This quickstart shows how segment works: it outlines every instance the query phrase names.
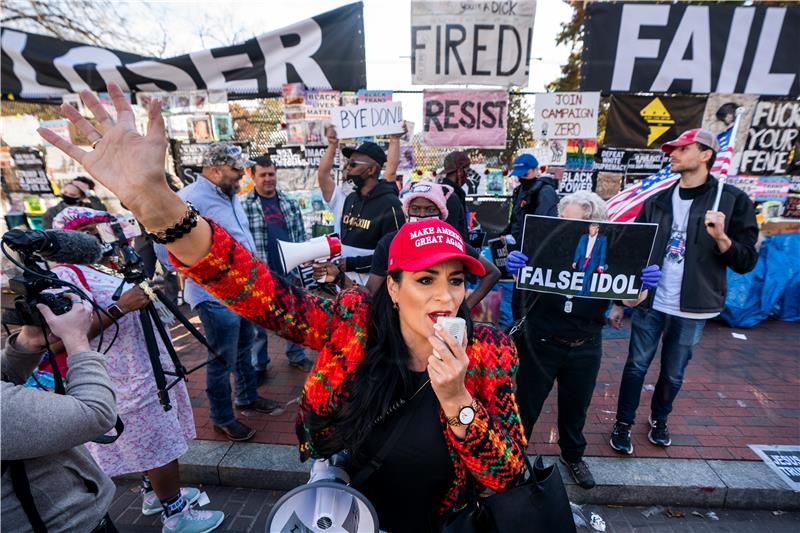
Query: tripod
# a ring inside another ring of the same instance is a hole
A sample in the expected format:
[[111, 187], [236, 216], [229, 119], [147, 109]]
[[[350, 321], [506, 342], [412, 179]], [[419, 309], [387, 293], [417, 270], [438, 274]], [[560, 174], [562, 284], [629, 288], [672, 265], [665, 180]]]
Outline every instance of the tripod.
[[[138, 311], [151, 364], [158, 392], [158, 398], [166, 412], [172, 408], [169, 397], [169, 390], [192, 373], [210, 363], [210, 359], [191, 369], [187, 369], [180, 360], [170, 338], [166, 328], [160, 318], [153, 302], [153, 296], [157, 298], [184, 327], [206, 348], [213, 357], [228, 367], [228, 363], [213, 350], [203, 335], [159, 289], [146, 288], [145, 291], [150, 298], [149, 302]], [[118, 223], [113, 223], [112, 227], [120, 239], [116, 242], [123, 280], [118, 288], [112, 296], [112, 300], [117, 301], [121, 295], [126, 282], [139, 286], [148, 279], [143, 269], [141, 257], [128, 243]], [[175, 370], [169, 371], [164, 370], [160, 358], [160, 352], [155, 334], [156, 330], [169, 355]], [[167, 384], [167, 376], [176, 378]]]

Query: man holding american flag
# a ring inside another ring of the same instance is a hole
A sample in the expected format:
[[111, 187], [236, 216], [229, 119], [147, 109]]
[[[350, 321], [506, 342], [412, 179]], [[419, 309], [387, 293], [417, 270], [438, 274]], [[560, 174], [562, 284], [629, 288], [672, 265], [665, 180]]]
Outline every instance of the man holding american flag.
[[[744, 192], [730, 185], [723, 185], [718, 208], [714, 209], [719, 181], [712, 174], [721, 164], [714, 164], [721, 147], [718, 138], [709, 130], [691, 129], [661, 147], [671, 157], [670, 165], [641, 185], [636, 193], [628, 195], [616, 212], [628, 216], [637, 204], [635, 222], [657, 223], [659, 227], [650, 263], [661, 265], [662, 273], [656, 289], [641, 293], [644, 300], [633, 312], [629, 353], [621, 381], [616, 418], [610, 442], [612, 449], [632, 455], [631, 428], [634, 422], [646, 373], [654, 357], [659, 341], [663, 340], [660, 373], [651, 402], [649, 440], [654, 445], [669, 446], [671, 441], [666, 421], [683, 381], [684, 372], [692, 355], [692, 348], [700, 341], [705, 321], [719, 314], [725, 303], [727, 267], [739, 273], [747, 273], [755, 267], [757, 259], [756, 243], [758, 231], [753, 204]], [[725, 174], [730, 160], [730, 151], [720, 154]], [[730, 130], [720, 135], [727, 135], [726, 144], [731, 135]]]

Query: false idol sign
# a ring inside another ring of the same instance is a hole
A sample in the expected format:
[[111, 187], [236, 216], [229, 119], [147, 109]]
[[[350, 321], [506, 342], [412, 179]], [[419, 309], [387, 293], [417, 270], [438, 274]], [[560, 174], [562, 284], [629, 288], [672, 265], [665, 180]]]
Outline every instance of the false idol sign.
[[355, 90], [366, 87], [366, 78], [362, 3], [358, 2], [300, 21], [289, 26], [260, 35], [235, 45], [196, 52], [166, 59], [155, 58], [3, 28], [2, 33], [2, 92], [5, 99], [9, 94], [24, 100], [40, 100], [56, 98], [85, 89], [104, 92], [108, 83], [115, 82], [125, 91], [168, 91], [205, 89], [262, 98], [281, 91], [282, 85], [291, 82], [303, 83], [306, 87], [322, 89]]
[[517, 288], [573, 296], [606, 299], [637, 299], [641, 286], [641, 271], [648, 263], [658, 226], [654, 224], [601, 222], [529, 215], [525, 218], [522, 250], [529, 258], [527, 265], [520, 270], [517, 279]]
[[469, 1], [414, 0], [411, 4], [411, 61], [412, 83], [426, 85], [455, 84], [469, 84], [525, 87], [528, 83], [536, 0]]

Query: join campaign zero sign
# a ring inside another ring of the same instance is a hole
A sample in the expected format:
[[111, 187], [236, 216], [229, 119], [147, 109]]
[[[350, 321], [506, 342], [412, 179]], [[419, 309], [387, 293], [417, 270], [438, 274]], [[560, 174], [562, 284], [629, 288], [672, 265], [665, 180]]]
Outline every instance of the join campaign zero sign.
[[469, 1], [412, 0], [411, 5], [411, 61], [412, 83], [427, 85], [454, 84], [471, 84], [525, 87], [528, 83], [536, 0]]
[[423, 97], [423, 130], [425, 143], [431, 146], [471, 147], [495, 148], [504, 149], [506, 144], [507, 105], [508, 93], [504, 90], [482, 90], [465, 89], [461, 90], [425, 90]]
[[357, 2], [298, 22], [289, 26], [260, 35], [236, 45], [200, 51], [165, 59], [154, 58], [3, 28], [2, 33], [2, 90], [4, 99], [10, 94], [17, 99], [38, 100], [56, 98], [85, 89], [104, 92], [109, 81], [117, 83], [126, 91], [163, 91], [206, 89], [255, 97], [261, 97], [280, 92], [282, 85], [291, 82], [303, 83], [306, 87], [323, 89], [356, 90], [366, 86], [366, 77], [362, 4]]
[[519, 271], [516, 287], [522, 289], [573, 296], [607, 299], [637, 299], [641, 288], [641, 270], [647, 265], [652, 249], [658, 224], [600, 222], [533, 215], [527, 215], [524, 222], [522, 251], [529, 257], [528, 264]]
[[745, 6], [722, 2], [697, 6], [686, 2], [658, 3], [623, 2], [618, 3], [594, 2], [586, 6], [581, 89], [585, 91], [636, 92], [746, 93], [751, 94], [793, 96], [800, 94], [800, 62], [796, 56], [800, 46], [800, 6]]

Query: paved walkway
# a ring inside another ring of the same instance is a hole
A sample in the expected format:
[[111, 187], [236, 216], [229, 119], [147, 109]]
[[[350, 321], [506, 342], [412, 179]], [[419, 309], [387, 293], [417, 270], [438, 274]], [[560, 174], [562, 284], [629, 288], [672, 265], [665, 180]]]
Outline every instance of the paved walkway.
[[[751, 444], [799, 444], [800, 437], [800, 324], [775, 321], [767, 321], [750, 330], [732, 329], [718, 322], [710, 322], [687, 370], [685, 382], [670, 418], [673, 445], [666, 449], [658, 448], [647, 442], [647, 409], [658, 374], [658, 361], [654, 361], [646, 380], [639, 415], [633, 432], [636, 457], [760, 460], [746, 445]], [[272, 414], [246, 413], [242, 420], [258, 430], [252, 442], [272, 444], [295, 444], [294, 423], [298, 398], [306, 375], [288, 366], [282, 338], [270, 336], [269, 352], [271, 359], [269, 381], [260, 388], [261, 394], [288, 404], [284, 411]], [[614, 419], [619, 381], [627, 354], [629, 323], [627, 318], [623, 329], [604, 341], [604, 356], [585, 430], [588, 443], [587, 456], [616, 456], [607, 443]], [[548, 400], [531, 438], [529, 453], [558, 455], [555, 390]], [[208, 416], [208, 405], [205, 393], [205, 372], [201, 369], [190, 376], [189, 385], [199, 439], [224, 440], [222, 436], [214, 432]], [[173, 333], [180, 356], [187, 366], [205, 361], [206, 351], [181, 328], [174, 328]], [[734, 338], [733, 333], [746, 335], [746, 339]]]
[[[800, 513], [784, 513], [774, 514], [770, 511], [753, 511], [695, 508], [663, 508], [646, 517], [647, 508], [614, 506], [584, 505], [582, 511], [588, 520], [592, 512], [599, 514], [607, 524], [606, 533], [639, 532], [724, 532], [747, 533], [792, 533], [800, 530]], [[283, 493], [276, 491], [215, 486], [205, 486], [205, 490], [212, 501], [205, 508], [225, 511], [226, 519], [217, 531], [234, 532], [263, 532], [270, 510]], [[141, 500], [138, 494], [138, 483], [123, 481], [118, 484], [117, 495], [110, 512], [117, 528], [123, 533], [151, 533], [160, 531], [160, 519], [158, 515], [148, 517], [141, 514]], [[713, 520], [707, 513], [711, 513], [719, 520]], [[594, 531], [582, 528], [578, 531]]]

